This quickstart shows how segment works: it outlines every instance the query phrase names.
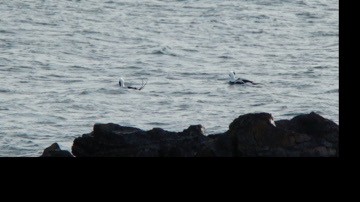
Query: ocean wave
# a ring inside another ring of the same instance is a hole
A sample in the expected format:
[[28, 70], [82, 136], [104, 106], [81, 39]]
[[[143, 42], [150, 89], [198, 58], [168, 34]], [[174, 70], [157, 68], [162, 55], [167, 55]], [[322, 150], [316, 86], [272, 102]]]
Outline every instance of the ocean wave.
[[158, 50], [156, 50], [152, 51], [152, 54], [158, 55], [162, 55], [175, 56], [173, 57], [179, 56], [173, 52], [170, 47], [166, 46], [167, 47], [163, 47]]

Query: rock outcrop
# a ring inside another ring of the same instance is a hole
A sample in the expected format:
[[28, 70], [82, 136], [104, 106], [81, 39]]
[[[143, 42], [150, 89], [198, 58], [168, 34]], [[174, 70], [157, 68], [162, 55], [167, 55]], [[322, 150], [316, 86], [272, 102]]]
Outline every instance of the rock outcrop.
[[297, 144], [294, 148], [301, 152], [302, 156], [339, 156], [339, 127], [336, 123], [317, 114], [313, 112], [309, 114], [305, 114], [297, 116], [290, 120], [281, 120], [276, 122], [278, 128], [282, 129], [286, 131], [292, 131], [296, 133], [295, 138]]
[[338, 125], [330, 120], [324, 118], [314, 112], [297, 116], [290, 120], [281, 120], [277, 121], [273, 125], [271, 113], [257, 113], [241, 115], [237, 118], [229, 125], [229, 129], [224, 133], [204, 136], [204, 128], [200, 125], [193, 125], [181, 132], [172, 132], [157, 128], [147, 131], [142, 130], [138, 128], [122, 126], [113, 123], [103, 124], [95, 124], [92, 132], [81, 136], [75, 139], [72, 148], [73, 155], [77, 157], [99, 156], [122, 157], [336, 157], [339, 153], [338, 149], [339, 129]]
[[93, 132], [86, 134], [81, 137], [75, 139], [72, 148], [72, 153], [76, 156], [111, 156], [134, 157], [151, 157], [182, 156], [186, 157], [190, 156], [194, 156], [201, 146], [201, 142], [203, 142], [207, 139], [204, 135], [202, 125], [196, 125], [192, 126], [180, 133], [166, 131], [160, 128], [155, 128], [148, 131], [144, 131], [140, 129], [131, 127], [126, 127], [110, 123], [108, 124], [95, 124]]
[[60, 146], [56, 143], [53, 143], [52, 145], [48, 147], [44, 150], [42, 155], [39, 157], [74, 157], [69, 151], [65, 150], [61, 150]]

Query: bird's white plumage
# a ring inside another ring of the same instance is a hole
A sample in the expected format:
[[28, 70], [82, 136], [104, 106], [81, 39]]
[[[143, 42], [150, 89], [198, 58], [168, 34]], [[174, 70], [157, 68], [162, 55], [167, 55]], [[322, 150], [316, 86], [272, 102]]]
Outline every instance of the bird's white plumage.
[[119, 83], [121, 87], [125, 87], [125, 83], [123, 78], [120, 78], [119, 81]]
[[229, 73], [230, 78], [230, 82], [236, 82], [237, 78], [235, 76], [235, 72], [231, 71]]
[[249, 80], [241, 78], [237, 78], [235, 75], [235, 72], [234, 71], [230, 71], [229, 74], [230, 79], [229, 82], [231, 84], [241, 84], [250, 83], [254, 85], [255, 85], [257, 84]]

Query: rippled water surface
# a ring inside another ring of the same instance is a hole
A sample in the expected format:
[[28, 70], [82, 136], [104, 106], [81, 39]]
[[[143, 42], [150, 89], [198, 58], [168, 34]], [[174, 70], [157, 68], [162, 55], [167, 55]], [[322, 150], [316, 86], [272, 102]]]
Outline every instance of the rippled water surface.
[[[230, 122], [241, 114], [255, 112], [269, 112], [278, 120], [314, 111], [338, 123], [338, 84], [338, 1], [334, 0], [181, 0], [138, 0], [114, 1], [92, 0], [63, 1], [49, 0], [0, 0], [0, 156], [39, 156], [44, 148], [57, 141], [63, 149], [70, 149], [74, 138], [91, 131], [94, 123], [114, 123], [148, 129], [159, 127], [173, 131], [181, 131], [192, 124], [203, 124], [208, 134], [226, 131]], [[231, 69], [240, 76], [262, 84], [255, 86], [228, 86], [228, 74]], [[124, 90], [119, 88], [118, 81], [122, 76], [129, 85], [139, 86], [143, 78], [148, 78], [148, 85], [141, 91]]]

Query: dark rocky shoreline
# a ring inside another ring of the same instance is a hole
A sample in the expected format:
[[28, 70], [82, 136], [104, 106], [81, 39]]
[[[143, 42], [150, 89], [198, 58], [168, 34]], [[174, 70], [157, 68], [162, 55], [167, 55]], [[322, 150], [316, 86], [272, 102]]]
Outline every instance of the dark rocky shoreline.
[[290, 120], [283, 120], [275, 121], [275, 125], [271, 124], [272, 116], [268, 113], [257, 113], [241, 115], [232, 122], [229, 126], [229, 130], [220, 134], [204, 135], [204, 128], [200, 125], [192, 125], [181, 132], [172, 132], [157, 128], [145, 131], [138, 128], [121, 126], [113, 123], [103, 124], [95, 124], [92, 132], [81, 136], [75, 139], [72, 146], [72, 152], [61, 150], [57, 142], [45, 149], [41, 157], [152, 157], [337, 157], [339, 154], [339, 127], [336, 123], [313, 112], [309, 114], [303, 114], [295, 117]]

